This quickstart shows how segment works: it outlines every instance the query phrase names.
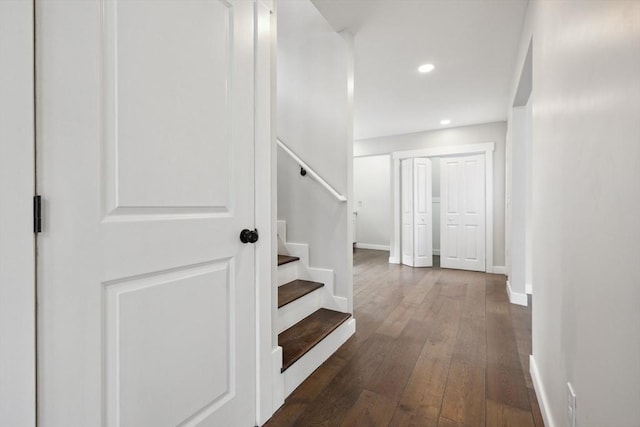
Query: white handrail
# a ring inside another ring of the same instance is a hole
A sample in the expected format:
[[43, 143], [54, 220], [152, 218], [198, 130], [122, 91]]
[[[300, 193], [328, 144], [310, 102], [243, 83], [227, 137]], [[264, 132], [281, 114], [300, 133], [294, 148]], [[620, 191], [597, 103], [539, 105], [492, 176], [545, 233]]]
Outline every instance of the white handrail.
[[303, 168], [307, 171], [307, 173], [319, 183], [340, 202], [346, 202], [347, 198], [343, 195], [339, 193], [325, 180], [320, 176], [306, 163], [278, 138], [277, 139], [277, 143], [279, 147], [293, 159]]

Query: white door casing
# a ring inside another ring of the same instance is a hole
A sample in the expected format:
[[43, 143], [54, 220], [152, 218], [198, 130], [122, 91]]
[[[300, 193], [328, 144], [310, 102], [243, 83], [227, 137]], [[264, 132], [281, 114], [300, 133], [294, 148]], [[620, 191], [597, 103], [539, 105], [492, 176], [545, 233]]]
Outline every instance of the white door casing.
[[433, 263], [433, 217], [432, 194], [432, 169], [431, 160], [427, 158], [414, 158], [413, 163], [414, 171], [413, 175], [414, 239], [414, 247], [413, 254], [415, 267], [431, 267]]
[[413, 159], [406, 159], [401, 162], [402, 173], [401, 182], [402, 229], [402, 264], [414, 267], [414, 210], [413, 206], [414, 202], [414, 193], [413, 188], [414, 184]]
[[485, 271], [485, 172], [484, 155], [475, 155], [471, 156], [443, 158], [441, 162], [441, 267], [480, 271]]
[[37, 2], [38, 183], [45, 200], [45, 225], [39, 241], [38, 273], [39, 417], [41, 427], [96, 426], [127, 427], [255, 425], [255, 320], [254, 247], [238, 241], [240, 229], [254, 227], [253, 131], [254, 85], [254, 1], [176, 0], [161, 1], [89, 0], [82, 2]]

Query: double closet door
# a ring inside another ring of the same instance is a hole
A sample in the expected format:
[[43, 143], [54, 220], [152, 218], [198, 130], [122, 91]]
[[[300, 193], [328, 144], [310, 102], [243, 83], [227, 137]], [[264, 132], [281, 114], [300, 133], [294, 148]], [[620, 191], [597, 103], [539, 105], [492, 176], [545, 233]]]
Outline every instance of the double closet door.
[[466, 270], [485, 271], [485, 219], [486, 215], [485, 196], [486, 187], [484, 155], [472, 155], [468, 156], [446, 157], [434, 160], [440, 162], [440, 177], [432, 176], [432, 160], [428, 158], [413, 158], [401, 160], [402, 263], [414, 267], [432, 267], [433, 249], [433, 217], [434, 213], [432, 195], [433, 180], [439, 178], [441, 202], [440, 207], [440, 267]]

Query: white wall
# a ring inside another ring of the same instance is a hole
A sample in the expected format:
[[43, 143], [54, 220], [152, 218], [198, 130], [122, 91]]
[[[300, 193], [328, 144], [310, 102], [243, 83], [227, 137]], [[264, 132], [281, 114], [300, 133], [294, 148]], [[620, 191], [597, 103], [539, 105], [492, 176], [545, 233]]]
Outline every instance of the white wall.
[[399, 135], [390, 136], [354, 141], [354, 157], [387, 154], [392, 152], [422, 148], [461, 145], [489, 142], [495, 142], [493, 181], [494, 185], [494, 250], [493, 257], [495, 266], [504, 266], [505, 258], [504, 244], [505, 240], [504, 230], [505, 194], [505, 150], [506, 122], [492, 123]]
[[356, 237], [357, 247], [375, 249], [388, 250], [392, 225], [391, 204], [390, 169], [391, 162], [389, 154], [379, 156], [354, 157], [354, 208], [357, 213], [357, 229]]
[[[389, 244], [391, 237], [392, 219], [391, 166], [391, 160], [389, 155], [382, 155], [378, 156], [354, 157], [354, 208], [357, 213], [357, 247], [384, 250], [389, 250]], [[432, 162], [433, 225], [433, 247], [435, 256], [439, 254], [440, 244], [440, 200], [440, 158], [431, 158]]]
[[530, 2], [513, 84], [513, 94], [529, 41], [533, 35], [533, 165], [532, 169], [533, 219], [533, 372], [539, 399], [544, 407], [548, 426], [569, 426], [566, 415], [566, 383], [571, 382], [577, 396], [577, 425], [582, 427], [597, 426], [622, 427], [640, 426], [640, 166], [640, 1], [604, 1]]
[[352, 88], [353, 64], [352, 41], [336, 33], [315, 8], [309, 0], [282, 0], [278, 2], [277, 107], [277, 134], [284, 142], [340, 193], [350, 198], [347, 203], [339, 202], [315, 181], [309, 177], [300, 177], [298, 165], [280, 149], [278, 153], [278, 219], [287, 220], [287, 237], [289, 241], [310, 244], [310, 265], [335, 270], [337, 295], [350, 298], [352, 283], [352, 242], [351, 238], [352, 220], [352, 132]]
[[33, 2], [25, 0], [0, 1], [0, 115], [0, 425], [26, 427], [35, 426], [35, 274], [32, 198], [34, 192], [34, 140], [33, 67]]
[[526, 141], [530, 136], [530, 128], [528, 121], [527, 109], [524, 105], [513, 109], [508, 140], [510, 147], [510, 190], [510, 222], [511, 226], [508, 243], [510, 258], [508, 269], [508, 285], [510, 289], [511, 302], [518, 299], [526, 301], [526, 238], [527, 216], [526, 208], [527, 190], [527, 166], [529, 162], [527, 158]]

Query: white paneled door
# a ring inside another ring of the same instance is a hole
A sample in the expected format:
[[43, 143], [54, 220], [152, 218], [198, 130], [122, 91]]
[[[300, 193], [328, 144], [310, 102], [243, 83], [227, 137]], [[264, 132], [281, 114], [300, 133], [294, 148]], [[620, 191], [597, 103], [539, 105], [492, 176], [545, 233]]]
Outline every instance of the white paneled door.
[[240, 243], [239, 232], [254, 225], [253, 131], [254, 127], [254, 1], [230, 0], [87, 0], [37, 2], [37, 77], [38, 187], [44, 199], [44, 231], [39, 238], [38, 365], [40, 427], [102, 426], [115, 427], [210, 426], [255, 426], [255, 324], [254, 245]]
[[485, 155], [474, 155], [472, 156], [445, 158], [441, 159], [441, 267], [479, 271], [485, 271]]
[[402, 159], [402, 172], [401, 187], [403, 231], [402, 236], [402, 263], [414, 267], [431, 267], [433, 263], [433, 234], [432, 225], [433, 221], [432, 202], [432, 175], [431, 160], [427, 158]]
[[413, 187], [414, 183], [413, 176], [413, 159], [406, 159], [401, 161], [401, 205], [402, 211], [401, 215], [402, 221], [401, 245], [402, 249], [401, 254], [401, 260], [402, 264], [414, 267], [414, 230]]

